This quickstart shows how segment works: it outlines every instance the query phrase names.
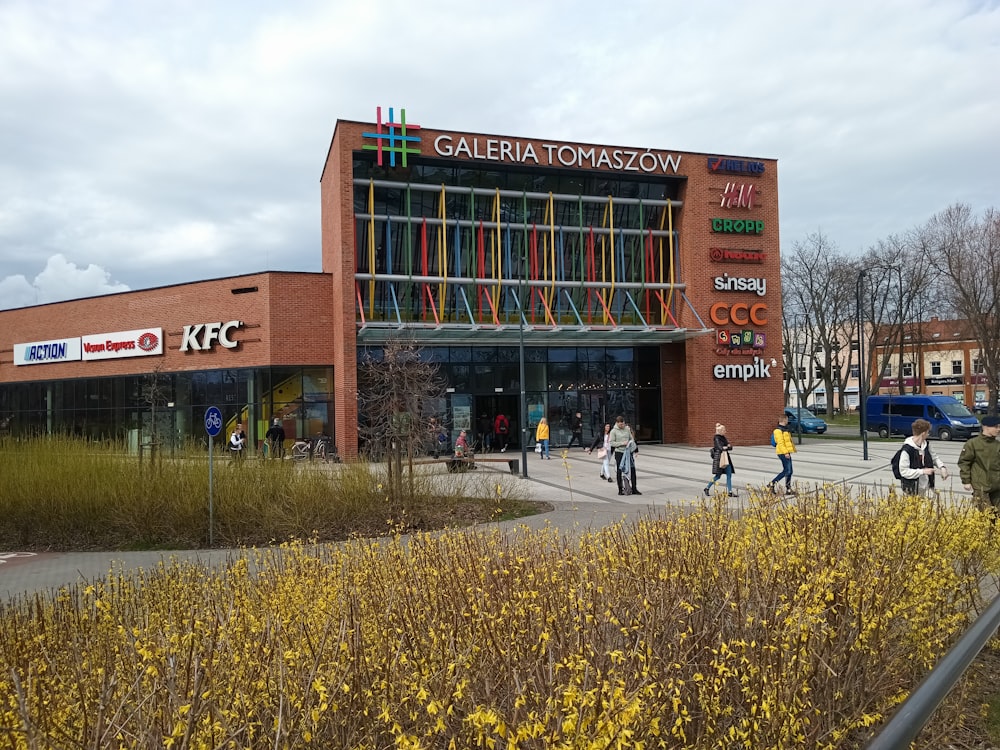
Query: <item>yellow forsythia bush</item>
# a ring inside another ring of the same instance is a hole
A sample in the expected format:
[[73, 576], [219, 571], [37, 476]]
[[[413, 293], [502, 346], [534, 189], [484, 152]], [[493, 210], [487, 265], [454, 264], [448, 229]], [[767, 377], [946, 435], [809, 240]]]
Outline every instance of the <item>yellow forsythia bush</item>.
[[[135, 575], [114, 574], [100, 584], [5, 606], [0, 621], [0, 746], [19, 748], [719, 748], [857, 748], [964, 630], [979, 603], [979, 581], [998, 570], [998, 550], [987, 520], [977, 511], [917, 498], [852, 496], [830, 487], [780, 503], [758, 499], [740, 516], [712, 506], [587, 533], [485, 530], [320, 546], [296, 544], [250, 553], [218, 571], [177, 563]], [[924, 744], [935, 747], [962, 720], [958, 708], [945, 706]]]

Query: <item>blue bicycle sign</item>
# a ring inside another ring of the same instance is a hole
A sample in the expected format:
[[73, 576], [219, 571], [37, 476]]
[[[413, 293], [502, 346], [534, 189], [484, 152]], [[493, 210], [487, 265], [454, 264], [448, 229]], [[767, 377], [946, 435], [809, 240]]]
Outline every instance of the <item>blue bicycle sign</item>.
[[206, 410], [204, 419], [206, 432], [213, 437], [218, 435], [222, 429], [223, 423], [221, 411], [216, 407], [212, 406]]

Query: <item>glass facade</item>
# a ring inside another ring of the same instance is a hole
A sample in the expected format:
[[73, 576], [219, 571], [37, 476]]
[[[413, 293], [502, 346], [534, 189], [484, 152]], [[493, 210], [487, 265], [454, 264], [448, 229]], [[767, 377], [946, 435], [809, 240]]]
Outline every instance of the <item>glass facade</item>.
[[69, 434], [96, 440], [122, 440], [135, 450], [155, 433], [160, 444], [171, 451], [191, 441], [201, 443], [205, 441], [204, 412], [211, 405], [222, 410], [226, 434], [240, 421], [254, 446], [259, 446], [272, 418], [280, 417], [288, 438], [330, 433], [333, 428], [333, 369], [328, 367], [288, 367], [209, 370], [177, 373], [150, 373], [142, 375], [4, 384], [0, 386], [0, 430], [16, 435]]
[[515, 324], [522, 309], [530, 325], [585, 328], [594, 325], [617, 327], [673, 326], [677, 298], [670, 293], [678, 275], [677, 234], [673, 227], [683, 180], [549, 169], [481, 168], [419, 162], [404, 168], [378, 167], [370, 156], [357, 154], [354, 161], [355, 252], [360, 324]]
[[[618, 414], [623, 414], [635, 430], [639, 441], [662, 441], [658, 347], [525, 347], [525, 373], [529, 444], [534, 444], [534, 430], [542, 416], [547, 416], [551, 429], [551, 438], [555, 447], [569, 442], [571, 418], [578, 410], [583, 416], [585, 446]], [[454, 441], [460, 429], [470, 430], [478, 440], [479, 422], [484, 416], [491, 420], [499, 413], [507, 415], [511, 423], [511, 445], [519, 445], [521, 425], [518, 348], [506, 346], [427, 346], [419, 351], [425, 360], [437, 364], [450, 391], [438, 406], [438, 413], [422, 415], [427, 419], [433, 417], [447, 426]], [[377, 361], [381, 355], [380, 347], [361, 347], [358, 351], [358, 363], [368, 355]]]

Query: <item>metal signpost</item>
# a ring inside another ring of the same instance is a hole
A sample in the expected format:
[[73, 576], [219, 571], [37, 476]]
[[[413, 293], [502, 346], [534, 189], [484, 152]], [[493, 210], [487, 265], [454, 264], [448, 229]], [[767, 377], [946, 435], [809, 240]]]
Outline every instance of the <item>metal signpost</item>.
[[208, 435], [209, 475], [209, 547], [214, 546], [214, 536], [213, 532], [214, 526], [213, 497], [213, 447], [214, 439], [221, 431], [223, 422], [221, 412], [217, 407], [213, 406], [206, 410], [204, 419], [206, 431]]

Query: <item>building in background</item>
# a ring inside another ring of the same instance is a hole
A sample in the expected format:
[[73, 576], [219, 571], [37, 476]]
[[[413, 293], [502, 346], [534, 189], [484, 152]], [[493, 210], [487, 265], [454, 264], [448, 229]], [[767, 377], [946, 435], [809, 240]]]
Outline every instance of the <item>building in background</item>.
[[966, 320], [943, 320], [933, 317], [929, 320], [906, 325], [901, 336], [893, 329], [881, 329], [876, 333], [874, 355], [871, 360], [873, 374], [882, 366], [877, 394], [904, 393], [917, 393], [952, 396], [971, 408], [987, 401], [989, 388], [979, 355], [980, 347]]
[[[568, 439], [572, 414], [583, 413], [586, 438], [623, 413], [642, 441], [709, 443], [717, 421], [745, 443], [764, 442], [783, 405], [777, 166], [776, 160], [431, 129], [408, 121], [405, 111], [377, 110], [375, 122], [338, 121], [321, 176], [322, 273], [265, 272], [0, 312], [0, 414], [12, 432], [71, 432], [140, 442], [153, 424], [170, 445], [204, 438], [202, 417], [208, 405], [222, 408], [227, 425], [242, 421], [258, 445], [270, 420], [278, 416], [290, 437], [326, 432], [346, 458], [358, 451], [358, 361], [398, 335], [416, 340], [426, 357], [439, 364], [448, 385], [447, 397], [431, 410], [451, 430], [472, 429], [483, 415], [507, 414], [515, 445], [525, 418], [529, 428], [547, 415], [556, 445]], [[520, 407], [522, 344], [526, 413]]]

